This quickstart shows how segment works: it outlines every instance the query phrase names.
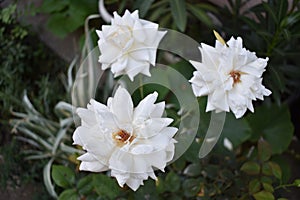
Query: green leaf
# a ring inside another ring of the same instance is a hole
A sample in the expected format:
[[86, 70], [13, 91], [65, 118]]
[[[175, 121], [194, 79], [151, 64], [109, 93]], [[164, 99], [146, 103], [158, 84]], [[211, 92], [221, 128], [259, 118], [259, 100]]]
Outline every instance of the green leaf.
[[191, 177], [199, 176], [201, 173], [201, 167], [199, 163], [193, 163], [189, 165], [188, 165], [183, 172], [183, 174]]
[[93, 183], [92, 179], [93, 181], [93, 176], [91, 175], [87, 175], [89, 176], [86, 176], [80, 179], [77, 184], [78, 192], [81, 194], [86, 195], [90, 193], [92, 192], [90, 191], [92, 191], [94, 187]]
[[194, 162], [194, 161], [199, 159], [198, 154], [200, 148], [200, 144], [195, 141], [193, 141], [193, 142], [188, 149], [184, 154], [184, 158], [188, 161], [190, 162]]
[[298, 187], [300, 187], [300, 179], [295, 179], [297, 180], [294, 180], [293, 184]]
[[0, 13], [0, 20], [6, 24], [12, 23], [11, 22], [13, 18], [13, 16], [16, 11], [17, 6], [16, 4], [12, 4], [6, 7], [7, 8], [2, 8], [1, 12]]
[[262, 168], [262, 173], [267, 176], [271, 176], [273, 173], [272, 172], [271, 165], [270, 167], [269, 163], [263, 163]]
[[171, 13], [169, 13], [167, 14], [160, 19], [160, 27], [168, 28], [170, 24], [172, 17]]
[[[48, 20], [47, 24], [47, 28], [53, 33], [58, 36], [62, 38], [66, 36], [70, 31], [70, 29], [69, 27], [73, 24], [69, 24], [67, 17], [64, 14], [60, 13], [55, 13], [57, 14], [52, 14], [50, 18]], [[66, 23], [67, 21], [68, 23], [68, 24]]]
[[186, 165], [186, 162], [183, 156], [181, 157], [172, 164], [172, 167], [177, 171], [182, 171]]
[[267, 191], [273, 193], [274, 191], [274, 189], [272, 185], [268, 183], [261, 183], [263, 184], [263, 188]]
[[158, 98], [157, 101], [163, 101], [164, 99], [170, 91], [169, 90], [169, 89], [161, 85], [157, 84], [146, 84], [142, 86], [142, 93], [143, 97], [141, 97], [141, 88], [137, 89], [133, 94], [132, 96], [134, 103], [138, 103], [140, 99], [144, 98], [147, 95], [154, 92], [155, 90], [158, 94]]
[[183, 183], [183, 187], [184, 195], [187, 197], [195, 197], [198, 193], [200, 189], [201, 180], [199, 179], [186, 179]]
[[144, 198], [151, 200], [157, 200], [158, 198], [158, 191], [156, 189], [155, 182], [152, 180], [148, 180], [144, 182], [145, 185], [139, 188], [134, 194], [134, 199], [146, 199]]
[[111, 178], [103, 174], [97, 174], [93, 176], [93, 183], [95, 190], [98, 195], [107, 197], [110, 199], [114, 199], [119, 195], [120, 191], [119, 187], [114, 179]]
[[265, 12], [266, 10], [270, 17], [271, 16], [273, 18], [274, 22], [278, 22], [276, 15], [274, 11], [270, 5], [268, 3], [262, 2], [263, 8], [264, 6]]
[[59, 195], [58, 200], [78, 200], [79, 198], [78, 194], [77, 194], [75, 189], [69, 189], [64, 191]]
[[145, 16], [147, 13], [150, 7], [154, 1], [155, 0], [146, 0], [148, 1], [142, 0], [136, 0], [135, 2], [134, 0], [133, 9], [133, 10], [137, 10], [135, 9], [139, 10], [139, 15], [141, 18], [145, 17]]
[[277, 16], [279, 21], [280, 21], [287, 15], [288, 7], [288, 1], [279, 1], [279, 5], [276, 5], [278, 11], [277, 12]]
[[204, 10], [196, 6], [191, 4], [187, 4], [187, 7], [195, 17], [209, 27], [211, 27], [213, 24], [211, 19]]
[[180, 61], [170, 65], [170, 66], [178, 71], [185, 77], [188, 79], [189, 79], [194, 70], [194, 68], [191, 64], [191, 63], [185, 60], [180, 60]]
[[270, 177], [264, 176], [261, 177], [261, 182], [264, 183], [272, 184], [273, 181]]
[[51, 174], [54, 181], [58, 186], [65, 188], [67, 188], [71, 186], [75, 183], [75, 175], [74, 171], [67, 167], [60, 165], [53, 165], [52, 168], [52, 174]]
[[293, 125], [291, 121], [288, 107], [285, 105], [278, 106], [274, 104], [270, 106], [261, 106], [256, 108], [255, 113], [251, 114], [247, 117], [249, 123], [252, 130], [252, 135], [251, 140], [254, 141], [258, 140], [261, 137], [270, 144], [273, 154], [279, 154], [287, 149], [292, 139], [293, 133]]
[[[97, 2], [93, 0], [87, 0], [83, 2], [79, 0], [72, 0], [66, 5], [66, 9], [62, 11], [57, 12], [53, 12], [53, 14], [51, 14], [49, 19], [47, 23], [47, 26], [51, 32], [62, 38], [66, 36], [68, 34], [74, 31], [78, 28], [84, 25], [84, 22], [86, 18], [90, 13], [94, 13], [98, 11], [97, 8]], [[64, 1], [57, 1], [60, 2], [66, 2]]]
[[156, 21], [160, 20], [162, 15], [166, 14], [166, 13], [170, 11], [166, 8], [164, 7], [158, 7], [158, 8], [152, 11], [150, 17], [149, 15], [149, 20], [152, 21]]
[[185, 31], [187, 22], [187, 15], [185, 1], [183, 0], [171, 0], [169, 1], [173, 18], [174, 22], [175, 22], [178, 29], [183, 32]]
[[280, 166], [282, 173], [282, 177], [280, 181], [281, 184], [286, 184], [290, 183], [290, 179], [292, 175], [290, 163], [285, 157], [286, 156], [279, 155], [278, 156], [274, 156], [272, 157], [272, 161], [276, 163]]
[[260, 171], [260, 167], [259, 164], [253, 161], [249, 161], [245, 163], [244, 163], [241, 168], [241, 171], [243, 171], [248, 174], [251, 175], [258, 175]]
[[272, 170], [273, 175], [278, 179], [281, 180], [282, 178], [282, 172], [280, 166], [276, 163], [271, 161], [267, 163], [270, 165], [270, 166]]
[[220, 137], [219, 142], [223, 144], [224, 139], [227, 138], [230, 140], [233, 146], [233, 148], [235, 148], [242, 144], [244, 142], [248, 140], [251, 136], [251, 131], [250, 127], [248, 123], [245, 119], [241, 119], [237, 120], [232, 113], [228, 113], [227, 115], [226, 113], [226, 118], [222, 133], [222, 134]]
[[273, 86], [274, 85], [278, 91], [279, 90], [280, 92], [284, 92], [286, 89], [285, 83], [285, 79], [283, 73], [282, 73], [274, 67], [277, 67], [275, 66], [271, 66], [270, 69], [270, 73], [272, 80], [271, 80], [273, 85], [270, 86]]
[[69, 1], [53, 0], [45, 0], [44, 2], [43, 0], [42, 6], [38, 8], [38, 11], [44, 13], [49, 13], [49, 14], [53, 12], [58, 12], [63, 10], [68, 5]]
[[206, 164], [205, 171], [205, 172], [208, 178], [215, 179], [215, 177], [217, 177], [219, 175], [220, 171], [220, 166], [213, 164], [208, 164], [207, 166]]
[[258, 142], [258, 156], [259, 160], [264, 162], [265, 161], [269, 160], [271, 156], [272, 152], [271, 145], [270, 147], [269, 143], [262, 139], [261, 138]]
[[295, 23], [299, 22], [300, 18], [300, 12], [295, 12], [293, 13], [292, 13], [284, 18], [281, 22], [280, 26], [283, 27], [292, 27]]
[[253, 196], [255, 199], [256, 200], [273, 200], [275, 199], [272, 193], [268, 192], [263, 190], [264, 191], [261, 191], [253, 195]]
[[179, 176], [172, 171], [168, 173], [166, 177], [165, 182], [166, 190], [167, 190], [171, 192], [176, 192], [180, 187], [180, 181]]
[[256, 193], [257, 192], [261, 189], [261, 184], [258, 179], [254, 179], [250, 181], [248, 187], [249, 193], [252, 194]]
[[157, 177], [157, 181], [155, 182], [156, 188], [157, 193], [159, 194], [164, 192], [165, 190], [164, 181], [161, 177]]

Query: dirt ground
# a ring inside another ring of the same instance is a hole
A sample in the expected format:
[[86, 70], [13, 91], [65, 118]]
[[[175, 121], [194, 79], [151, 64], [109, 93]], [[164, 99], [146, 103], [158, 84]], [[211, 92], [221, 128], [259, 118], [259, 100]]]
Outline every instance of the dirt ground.
[[13, 188], [8, 186], [6, 189], [0, 189], [0, 199], [3, 200], [28, 200], [39, 199], [38, 196], [41, 190], [41, 186], [37, 186], [33, 184], [26, 184], [28, 185], [23, 185], [19, 187]]

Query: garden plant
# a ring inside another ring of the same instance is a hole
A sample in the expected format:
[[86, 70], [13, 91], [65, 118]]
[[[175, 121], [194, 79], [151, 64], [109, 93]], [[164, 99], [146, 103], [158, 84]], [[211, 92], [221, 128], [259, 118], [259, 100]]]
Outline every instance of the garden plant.
[[[43, 0], [42, 5], [30, 7], [34, 15], [43, 14], [48, 15], [47, 28], [58, 37], [66, 37], [75, 31], [79, 34], [80, 54], [69, 64], [47, 57], [42, 52], [50, 51], [42, 46], [38, 52], [32, 43], [24, 44], [24, 39], [30, 41], [30, 28], [18, 25], [16, 4], [12, 4], [1, 10], [0, 21], [1, 55], [2, 59], [0, 87], [2, 118], [1, 123], [2, 135], [9, 134], [10, 148], [19, 148], [15, 160], [8, 161], [7, 145], [0, 148], [3, 159], [0, 164], [6, 174], [26, 171], [25, 165], [32, 169], [28, 176], [34, 176], [36, 184], [43, 185], [46, 191], [42, 197], [46, 199], [204, 199], [248, 199], [263, 200], [299, 198], [300, 174], [295, 173], [299, 167], [299, 142], [300, 62], [300, 0], [243, 1], [239, 0], [216, 1], [172, 0], [90, 0], [86, 1], [68, 0]], [[37, 60], [48, 60], [40, 76], [36, 76]], [[5, 186], [10, 179], [9, 175], [3, 175], [0, 182]], [[24, 163], [16, 171], [11, 169], [17, 162]], [[63, 72], [59, 81], [55, 76], [58, 72]]]

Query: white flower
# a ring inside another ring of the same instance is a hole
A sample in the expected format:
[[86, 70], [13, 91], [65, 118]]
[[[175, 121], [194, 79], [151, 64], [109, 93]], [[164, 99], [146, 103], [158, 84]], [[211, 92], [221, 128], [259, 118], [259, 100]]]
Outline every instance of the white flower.
[[111, 70], [115, 77], [126, 73], [132, 81], [137, 74], [140, 73], [151, 76], [150, 71], [149, 73], [150, 64], [155, 65], [156, 57], [156, 52], [160, 41], [166, 33], [166, 31], [158, 31], [158, 24], [145, 20], [139, 19], [138, 12], [137, 10], [132, 13], [130, 13], [127, 9], [122, 17], [115, 12], [112, 20], [111, 25], [102, 25], [102, 31], [97, 31], [99, 38], [98, 44], [101, 54], [98, 61], [102, 64], [103, 71], [111, 66]]
[[175, 146], [174, 145], [175, 141], [173, 137], [177, 131], [177, 128], [167, 126], [174, 120], [167, 118], [162, 118], [165, 106], [165, 102], [155, 103], [158, 96], [157, 91], [145, 97], [134, 109], [130, 94], [123, 88], [119, 87], [114, 96], [108, 99], [107, 106], [92, 99], [86, 109], [82, 108], [78, 108], [77, 112], [81, 119], [81, 125], [75, 131], [73, 137], [74, 143], [82, 146], [86, 153], [77, 158], [82, 161], [80, 165], [80, 170], [98, 172], [111, 170], [111, 176], [115, 177], [122, 188], [125, 183], [133, 190], [137, 190], [149, 176], [154, 179], [156, 179], [154, 172], [155, 168], [163, 171], [167, 163], [173, 159]]
[[193, 92], [197, 96], [201, 96], [208, 95], [208, 100], [206, 110], [207, 112], [214, 110], [218, 112], [231, 110], [235, 115], [237, 119], [243, 116], [248, 108], [250, 111], [255, 112], [252, 104], [252, 100], [260, 99], [263, 100], [263, 96], [267, 96], [271, 94], [271, 91], [265, 88], [262, 84], [262, 75], [267, 64], [268, 58], [257, 58], [254, 52], [251, 52], [242, 47], [242, 40], [239, 36], [237, 39], [231, 38], [226, 44], [220, 39], [216, 41], [215, 47], [210, 46], [202, 43], [200, 49], [202, 56], [202, 63], [194, 61], [190, 61], [196, 69], [191, 80]]

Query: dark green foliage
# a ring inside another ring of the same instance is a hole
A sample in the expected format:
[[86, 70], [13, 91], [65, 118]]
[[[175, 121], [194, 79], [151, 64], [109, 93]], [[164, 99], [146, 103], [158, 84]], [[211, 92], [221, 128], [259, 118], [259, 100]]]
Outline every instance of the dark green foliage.
[[[37, 172], [42, 168], [45, 162], [35, 163], [31, 161], [27, 161], [26, 164], [21, 165], [20, 163], [24, 163], [24, 157], [18, 153], [28, 147], [21, 144], [22, 143], [14, 138], [9, 141], [9, 143], [1, 145], [0, 150], [0, 171], [1, 169], [0, 178], [0, 188], [5, 190], [5, 187], [14, 187], [12, 188], [18, 187], [22, 184], [26, 184], [29, 182], [36, 182], [34, 181], [40, 182], [42, 181], [40, 176]], [[9, 134], [3, 132], [0, 134]], [[28, 166], [32, 166], [29, 169]]]
[[85, 0], [84, 3], [80, 0], [63, 0], [65, 1], [57, 0], [44, 0], [42, 6], [37, 9], [38, 12], [44, 13], [51, 14], [47, 23], [48, 28], [55, 34], [60, 37], [64, 37], [68, 34], [83, 26], [84, 22], [86, 18], [90, 14], [94, 14], [98, 13], [98, 4], [97, 0]]
[[[57, 76], [63, 69], [64, 63], [38, 40], [36, 35], [30, 34], [28, 27], [23, 26], [17, 22], [18, 14], [15, 3], [8, 6], [0, 9], [0, 88], [0, 114], [1, 118], [0, 123], [1, 130], [0, 143], [0, 153], [1, 161], [0, 163], [1, 175], [0, 179], [2, 187], [18, 187], [29, 182], [38, 183], [42, 182], [42, 177], [40, 176], [41, 170], [45, 164], [44, 160], [39, 162], [27, 161], [24, 160], [24, 155], [19, 152], [26, 152], [30, 148], [28, 144], [25, 144], [13, 137], [12, 131], [16, 131], [15, 127], [9, 126], [9, 120], [11, 117], [11, 111], [22, 110], [22, 98], [26, 90], [28, 94], [33, 99], [35, 103], [42, 112], [50, 116], [52, 115], [52, 108], [59, 99], [65, 98], [64, 90], [60, 85], [60, 81]], [[46, 191], [43, 190], [44, 194], [37, 194], [41, 199], [41, 195], [48, 199], [45, 195]]]
[[[0, 113], [3, 119], [7, 118], [9, 115], [9, 109], [13, 107], [15, 109], [20, 109], [21, 98], [23, 95], [25, 89], [30, 96], [34, 97], [34, 101], [42, 106], [38, 107], [47, 113], [49, 112], [49, 107], [53, 107], [55, 102], [60, 98], [63, 98], [63, 94], [64, 90], [59, 86], [60, 82], [57, 75], [63, 70], [64, 63], [60, 60], [41, 43], [37, 41], [37, 36], [29, 35], [26, 27], [22, 27], [16, 20], [17, 15], [16, 10], [16, 5], [13, 4], [8, 7], [1, 10], [0, 17], [0, 58], [1, 62], [0, 73]], [[50, 83], [53, 89], [49, 89]], [[52, 72], [48, 72], [50, 68]]]

